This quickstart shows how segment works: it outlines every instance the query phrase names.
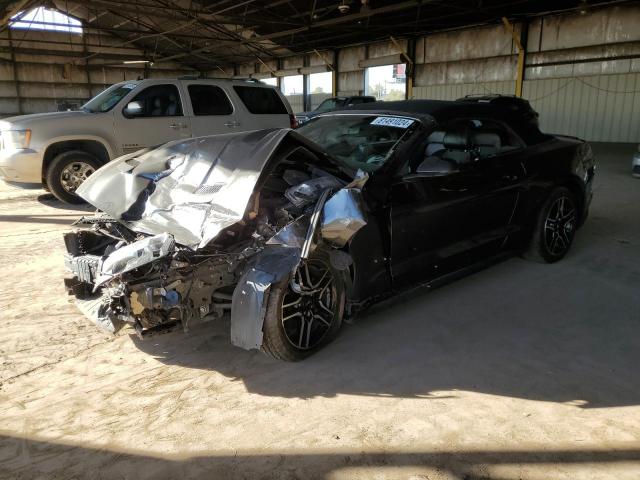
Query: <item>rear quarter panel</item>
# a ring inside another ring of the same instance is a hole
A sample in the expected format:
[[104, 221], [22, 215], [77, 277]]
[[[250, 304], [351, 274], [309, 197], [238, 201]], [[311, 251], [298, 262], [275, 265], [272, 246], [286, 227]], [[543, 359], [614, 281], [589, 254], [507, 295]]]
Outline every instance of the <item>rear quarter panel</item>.
[[546, 199], [553, 189], [559, 186], [565, 186], [573, 192], [579, 204], [582, 223], [586, 217], [592, 194], [592, 183], [595, 172], [595, 161], [589, 144], [577, 138], [560, 136], [550, 136], [549, 140], [531, 147], [531, 154], [526, 156], [523, 161], [523, 165], [527, 173], [527, 180], [523, 190], [520, 206], [517, 213], [516, 222], [525, 227], [525, 231], [531, 231], [534, 227], [538, 212]]

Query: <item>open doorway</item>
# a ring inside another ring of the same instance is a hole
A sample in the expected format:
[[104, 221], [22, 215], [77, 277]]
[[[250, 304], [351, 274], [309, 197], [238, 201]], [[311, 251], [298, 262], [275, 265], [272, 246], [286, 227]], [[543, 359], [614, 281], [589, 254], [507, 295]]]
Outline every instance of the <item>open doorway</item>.
[[402, 63], [401, 64], [387, 65], [371, 67], [366, 68], [365, 73], [365, 94], [373, 96], [378, 100], [386, 101], [401, 100], [406, 99], [406, 64]]

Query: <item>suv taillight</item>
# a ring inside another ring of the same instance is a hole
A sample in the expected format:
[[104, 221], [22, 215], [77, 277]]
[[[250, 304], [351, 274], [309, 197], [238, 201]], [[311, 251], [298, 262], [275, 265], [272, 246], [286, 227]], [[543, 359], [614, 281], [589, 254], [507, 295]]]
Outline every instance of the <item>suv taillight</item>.
[[296, 115], [291, 114], [289, 115], [290, 121], [290, 128], [295, 129], [299, 127], [298, 122], [295, 116]]

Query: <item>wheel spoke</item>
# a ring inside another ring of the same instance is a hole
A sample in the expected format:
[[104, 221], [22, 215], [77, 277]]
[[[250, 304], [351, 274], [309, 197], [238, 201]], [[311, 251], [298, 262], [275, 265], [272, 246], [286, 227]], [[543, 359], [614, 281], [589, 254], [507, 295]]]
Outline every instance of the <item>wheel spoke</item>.
[[309, 322], [306, 326], [306, 331], [307, 331], [305, 344], [305, 348], [309, 348], [310, 338], [311, 333], [312, 329], [313, 318], [314, 317], [310, 318]]
[[320, 300], [318, 300], [317, 305], [323, 310], [332, 315], [333, 315], [333, 311], [322, 303]]
[[575, 214], [575, 210], [573, 209], [571, 209], [561, 217], [561, 220], [566, 222], [567, 220], [572, 219], [574, 218]]
[[284, 322], [292, 318], [298, 317], [302, 317], [302, 314], [299, 312], [297, 312], [295, 313], [282, 318], [283, 323]]
[[305, 328], [306, 323], [303, 318], [300, 323], [300, 329], [298, 342], [298, 346], [303, 349], [303, 345], [302, 344]]
[[320, 279], [317, 283], [311, 285], [311, 288], [314, 289], [318, 288], [318, 287], [322, 282], [326, 276], [329, 271], [326, 269], [324, 273]]
[[309, 269], [307, 264], [305, 264], [304, 266], [306, 281], [307, 279], [307, 286], [310, 287], [312, 283], [310, 278]]
[[325, 319], [320, 315], [319, 314], [315, 314], [313, 317], [313, 318], [318, 320], [325, 325], [325, 326], [330, 327], [331, 323]]
[[302, 300], [302, 297], [298, 297], [297, 300], [294, 301], [286, 304], [283, 303], [282, 307], [285, 308], [291, 307], [300, 304]]

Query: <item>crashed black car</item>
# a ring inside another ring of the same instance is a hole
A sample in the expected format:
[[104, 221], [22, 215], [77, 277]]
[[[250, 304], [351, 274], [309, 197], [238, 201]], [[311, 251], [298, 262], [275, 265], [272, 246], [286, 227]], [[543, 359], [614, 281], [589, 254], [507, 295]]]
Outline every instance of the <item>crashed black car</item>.
[[77, 192], [100, 212], [75, 222], [81, 229], [65, 235], [67, 266], [74, 274], [64, 282], [86, 315], [112, 333], [130, 323], [141, 337], [219, 317], [231, 310], [231, 343], [246, 349], [259, 349], [279, 359], [298, 361], [334, 339], [344, 319], [371, 303], [408, 288], [452, 278], [502, 254], [518, 252], [537, 260], [554, 263], [567, 253], [575, 233], [588, 214], [595, 168], [591, 147], [580, 139], [542, 134], [537, 125], [537, 115], [525, 100], [497, 98], [385, 103], [383, 111], [377, 105], [319, 116], [298, 130], [276, 129], [189, 139], [122, 157], [99, 169]]

